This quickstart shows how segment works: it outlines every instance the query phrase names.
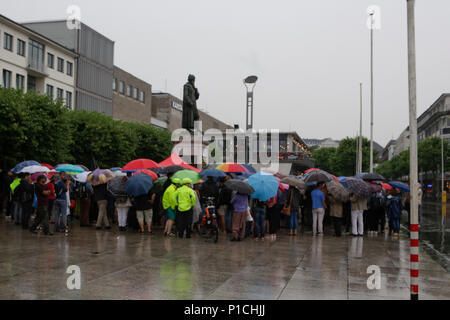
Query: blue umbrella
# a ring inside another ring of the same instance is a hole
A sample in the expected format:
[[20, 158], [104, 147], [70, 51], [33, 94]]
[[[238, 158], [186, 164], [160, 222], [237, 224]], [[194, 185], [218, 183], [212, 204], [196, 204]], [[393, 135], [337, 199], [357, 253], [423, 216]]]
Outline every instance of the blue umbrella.
[[215, 169], [204, 169], [200, 174], [203, 179], [209, 176], [216, 178], [221, 178], [226, 177], [226, 173], [223, 172], [223, 171]]
[[387, 183], [394, 188], [396, 188], [404, 192], [410, 192], [410, 187], [406, 184], [402, 182], [396, 181], [391, 181]]
[[68, 164], [63, 164], [65, 165], [60, 165], [55, 168], [56, 171], [60, 172], [77, 173], [81, 173], [86, 171], [82, 168], [82, 167], [74, 165]]
[[121, 171], [121, 168], [119, 167], [113, 167], [115, 168], [110, 168], [110, 171], [114, 172], [119, 171]]
[[29, 166], [38, 165], [40, 166], [41, 164], [39, 162], [32, 160], [28, 160], [30, 161], [25, 161], [18, 164], [12, 169], [11, 168], [11, 172], [16, 173], [20, 172], [22, 169]]
[[128, 194], [134, 197], [136, 197], [147, 194], [150, 191], [153, 186], [152, 178], [148, 175], [144, 174], [138, 174], [129, 178], [125, 184], [125, 189], [127, 193]]
[[266, 201], [273, 197], [277, 195], [278, 187], [279, 189], [279, 184], [275, 177], [271, 174], [262, 172], [258, 172], [248, 178], [248, 184], [254, 188], [255, 192], [251, 194], [252, 198], [261, 200], [262, 201]]
[[347, 177], [343, 176], [339, 176], [341, 177], [338, 177], [339, 182], [346, 188], [348, 189], [348, 183], [346, 181]]
[[257, 173], [257, 172], [251, 165], [247, 164], [242, 164], [242, 166], [244, 166], [249, 172], [255, 174], [253, 173]]

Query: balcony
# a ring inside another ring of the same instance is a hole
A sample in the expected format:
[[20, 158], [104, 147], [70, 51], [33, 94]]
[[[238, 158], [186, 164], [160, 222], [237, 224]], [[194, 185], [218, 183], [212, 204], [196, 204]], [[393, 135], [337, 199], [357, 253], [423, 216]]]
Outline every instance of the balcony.
[[29, 74], [36, 77], [47, 77], [48, 75], [47, 71], [46, 73], [46, 68], [44, 62], [39, 61], [35, 59], [30, 59], [29, 57], [27, 65], [27, 68], [26, 68]]

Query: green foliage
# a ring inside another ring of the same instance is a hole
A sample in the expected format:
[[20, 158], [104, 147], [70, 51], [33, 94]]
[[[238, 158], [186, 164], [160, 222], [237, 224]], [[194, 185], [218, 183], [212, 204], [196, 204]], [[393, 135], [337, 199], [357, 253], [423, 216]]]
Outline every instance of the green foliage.
[[331, 173], [331, 172], [335, 172], [336, 156], [337, 152], [337, 148], [332, 147], [328, 147], [326, 148], [319, 148], [314, 150], [312, 154], [313, 160], [315, 164], [315, 166], [321, 169]]
[[136, 158], [148, 158], [158, 162], [170, 155], [172, 147], [171, 136], [170, 132], [149, 125], [116, 121], [109, 117], [100, 113], [77, 110], [72, 112], [62, 106], [61, 102], [54, 102], [46, 96], [30, 92], [24, 94], [18, 90], [0, 88], [0, 152], [2, 156], [0, 166], [7, 171], [19, 162], [26, 160], [34, 160], [51, 164], [68, 163], [83, 164], [87, 166], [92, 166], [94, 159], [101, 168], [121, 166]]

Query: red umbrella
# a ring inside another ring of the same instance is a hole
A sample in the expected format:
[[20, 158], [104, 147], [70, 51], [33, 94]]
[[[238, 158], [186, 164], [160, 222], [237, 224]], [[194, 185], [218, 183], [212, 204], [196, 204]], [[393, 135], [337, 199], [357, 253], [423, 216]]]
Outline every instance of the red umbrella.
[[331, 175], [335, 181], [339, 182], [339, 180], [336, 176], [331, 174]]
[[384, 184], [381, 184], [382, 188], [386, 190], [392, 190], [393, 188], [393, 187], [386, 183], [382, 183]]
[[186, 169], [194, 171], [199, 173], [199, 172], [203, 171], [201, 170], [193, 166], [192, 166], [183, 160], [181, 158], [178, 154], [174, 153], [165, 160], [159, 163], [160, 168], [161, 167], [180, 166]]
[[311, 168], [303, 172], [306, 173], [304, 174], [314, 171], [318, 171], [321, 169], [315, 168]]
[[159, 167], [159, 165], [155, 162], [151, 160], [147, 159], [136, 159], [138, 160], [134, 160], [125, 165], [122, 169], [122, 171], [128, 171], [141, 170], [155, 168]]
[[49, 168], [51, 170], [53, 170], [55, 168], [49, 164], [43, 163], [41, 163], [41, 167], [42, 166]]
[[133, 175], [142, 174], [140, 173], [148, 175], [154, 180], [158, 179], [158, 175], [154, 172], [150, 170], [140, 170], [133, 173]]

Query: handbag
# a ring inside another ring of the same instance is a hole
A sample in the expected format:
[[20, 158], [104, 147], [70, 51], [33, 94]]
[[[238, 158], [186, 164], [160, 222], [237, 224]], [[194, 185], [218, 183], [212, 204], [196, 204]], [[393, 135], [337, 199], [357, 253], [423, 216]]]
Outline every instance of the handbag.
[[292, 203], [294, 190], [292, 188], [290, 196], [289, 205], [287, 206], [285, 205], [281, 211], [281, 215], [282, 214], [286, 216], [290, 216], [291, 212], [291, 205]]
[[34, 193], [33, 201], [32, 206], [33, 208], [37, 208], [38, 206], [38, 202], [37, 195]]

